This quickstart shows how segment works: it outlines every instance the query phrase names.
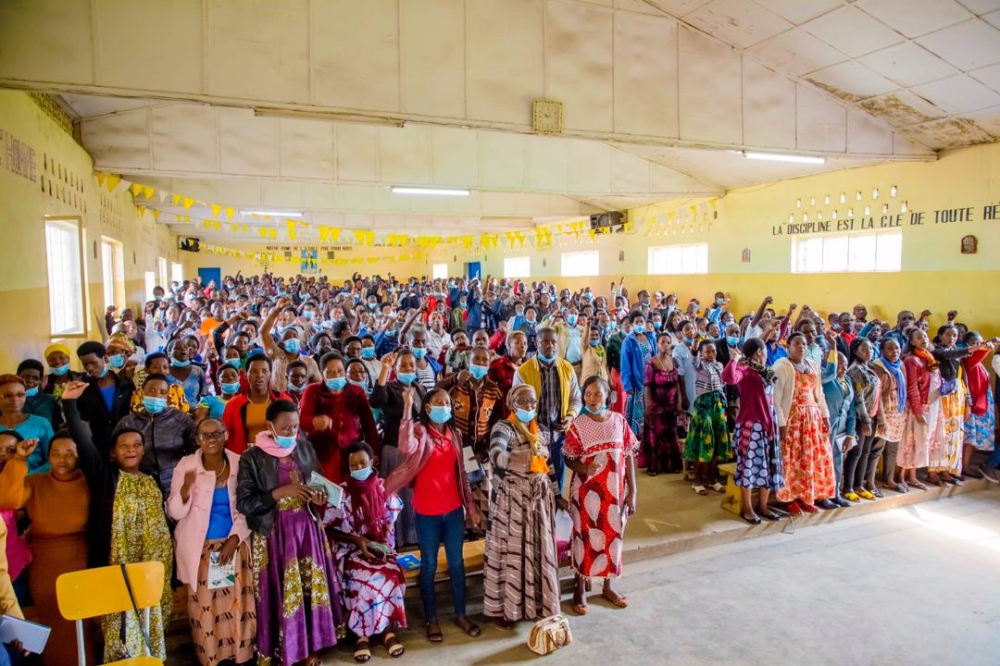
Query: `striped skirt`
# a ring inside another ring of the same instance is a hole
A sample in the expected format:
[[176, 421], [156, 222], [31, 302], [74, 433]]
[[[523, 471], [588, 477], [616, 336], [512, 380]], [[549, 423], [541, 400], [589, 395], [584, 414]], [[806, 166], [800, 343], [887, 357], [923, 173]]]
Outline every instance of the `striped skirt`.
[[240, 664], [253, 658], [256, 647], [256, 603], [253, 590], [253, 577], [249, 547], [245, 544], [240, 546], [235, 556], [236, 564], [236, 582], [234, 587], [209, 589], [207, 581], [211, 554], [221, 550], [225, 539], [205, 541], [198, 570], [196, 590], [189, 592], [187, 607], [193, 642], [199, 663], [203, 666], [215, 666], [221, 662], [233, 660]]

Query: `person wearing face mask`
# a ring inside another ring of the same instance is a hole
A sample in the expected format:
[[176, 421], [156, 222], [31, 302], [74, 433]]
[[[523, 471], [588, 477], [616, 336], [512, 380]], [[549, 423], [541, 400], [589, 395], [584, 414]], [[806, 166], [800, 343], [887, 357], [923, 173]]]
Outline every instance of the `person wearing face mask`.
[[[132, 395], [130, 406], [130, 412], [135, 413], [143, 410], [143, 397], [142, 388], [146, 378], [150, 374], [161, 374], [169, 377], [170, 367], [170, 360], [167, 354], [160, 352], [155, 352], [145, 357], [142, 369], [137, 369], [132, 378], [136, 388]], [[167, 396], [168, 406], [184, 413], [190, 413], [190, 408], [183, 387], [176, 383], [170, 383]]]
[[444, 544], [455, 610], [455, 624], [469, 636], [478, 637], [482, 630], [466, 616], [463, 544], [466, 520], [480, 528], [482, 522], [466, 476], [462, 456], [461, 434], [450, 425], [452, 410], [448, 392], [437, 388], [426, 395], [418, 422], [413, 417], [416, 388], [411, 386], [402, 391], [402, 418], [399, 428], [399, 450], [405, 460], [387, 477], [385, 484], [386, 492], [393, 493], [404, 487], [413, 486], [414, 521], [419, 543], [421, 564], [419, 581], [428, 641], [439, 644], [443, 639], [438, 618], [434, 584], [439, 550]]
[[[378, 377], [368, 400], [372, 408], [381, 410], [383, 430], [381, 452], [378, 468], [382, 476], [387, 478], [407, 460], [400, 450], [400, 424], [402, 419], [419, 415], [425, 391], [416, 379], [416, 360], [409, 348], [402, 348], [383, 357]], [[396, 542], [401, 545], [412, 545], [417, 543], [411, 488], [403, 487], [397, 490], [405, 506], [396, 519]], [[414, 406], [405, 409], [403, 395], [405, 390], [412, 386], [414, 390], [411, 400]], [[394, 373], [394, 379], [389, 378]]]
[[43, 357], [48, 368], [48, 373], [42, 391], [58, 399], [67, 383], [84, 380], [87, 374], [75, 372], [70, 369], [70, 349], [64, 344], [51, 344], [44, 350]]
[[190, 346], [182, 339], [173, 342], [169, 345], [167, 351], [170, 361], [170, 367], [167, 377], [169, 382], [182, 388], [188, 405], [197, 405], [203, 395], [207, 394], [207, 390], [204, 372], [201, 367], [193, 364], [190, 352]]
[[208, 418], [221, 420], [226, 404], [241, 391], [240, 373], [236, 368], [230, 365], [224, 365], [219, 373], [219, 379], [220, 395], [208, 395], [202, 398], [195, 411], [194, 420], [197, 425]]
[[533, 305], [528, 305], [524, 311], [524, 321], [518, 326], [511, 330], [519, 330], [525, 333], [527, 341], [527, 356], [533, 356], [537, 351], [538, 312], [538, 308]]
[[197, 447], [194, 435], [194, 422], [189, 416], [169, 407], [167, 399], [168, 381], [166, 376], [159, 374], [151, 374], [146, 377], [143, 387], [143, 409], [123, 417], [112, 434], [124, 429], [142, 432], [146, 450], [143, 460], [143, 471], [156, 478], [165, 497], [169, 490], [175, 467], [183, 457], [195, 451]]
[[290, 362], [286, 367], [287, 379], [287, 391], [290, 396], [297, 406], [300, 405], [303, 394], [308, 384], [308, 370], [306, 364], [301, 359]]
[[[488, 376], [490, 359], [488, 350], [475, 346], [470, 352], [469, 369], [454, 373], [441, 381], [437, 386], [449, 392], [452, 404], [452, 425], [462, 435], [463, 455], [467, 458], [475, 457], [483, 467], [488, 461], [489, 434], [494, 424], [501, 418], [503, 395], [499, 387]], [[491, 470], [486, 466], [477, 471], [469, 473], [469, 482], [480, 513], [485, 519], [489, 512], [491, 488]]]
[[585, 595], [590, 586], [589, 578], [604, 578], [602, 596], [618, 609], [628, 607], [628, 599], [613, 589], [613, 580], [621, 576], [624, 532], [627, 521], [635, 512], [637, 500], [636, 465], [640, 444], [625, 417], [607, 409], [611, 390], [605, 380], [591, 376], [584, 384], [584, 411], [574, 419], [567, 432], [565, 451], [567, 464], [574, 473], [570, 493], [570, 513], [574, 522], [570, 551], [575, 580], [572, 607], [576, 614], [585, 615], [588, 609]]
[[427, 346], [427, 332], [421, 325], [408, 329], [409, 347], [416, 360], [416, 367], [417, 381], [426, 391], [435, 387], [441, 368], [437, 361], [430, 355]]
[[597, 326], [591, 325], [588, 332], [588, 340], [582, 351], [581, 369], [580, 376], [586, 378], [593, 376], [598, 376], [610, 381], [607, 353], [602, 343], [600, 330]]
[[120, 420], [129, 413], [131, 397], [135, 387], [132, 382], [111, 370], [106, 363], [106, 349], [100, 342], [89, 341], [80, 345], [77, 350], [77, 355], [87, 375], [88, 386], [78, 401], [78, 407], [81, 417], [90, 427], [93, 440], [104, 458], [109, 455], [108, 446], [111, 439], [111, 432]]
[[[633, 332], [625, 338], [622, 345], [620, 371], [623, 388], [627, 396], [625, 414], [629, 424], [638, 439], [642, 439], [645, 420], [645, 368], [655, 353], [655, 346], [651, 335], [646, 332], [644, 315], [638, 311], [634, 311], [628, 316]], [[640, 467], [645, 467], [645, 461], [641, 460]]]
[[344, 451], [359, 440], [365, 440], [377, 459], [381, 444], [366, 391], [348, 381], [343, 357], [336, 352], [330, 352], [322, 360], [324, 381], [306, 387], [299, 406], [303, 431], [308, 436], [316, 451], [324, 476], [336, 483], [341, 483], [349, 477], [347, 456]]
[[288, 364], [299, 359], [305, 363], [308, 371], [308, 383], [313, 383], [321, 380], [321, 374], [316, 363], [311, 357], [300, 355], [301, 345], [300, 332], [293, 326], [284, 329], [280, 338], [280, 343], [275, 341], [271, 332], [279, 313], [291, 303], [287, 298], [279, 298], [275, 307], [262, 324], [260, 336], [263, 342], [265, 352], [272, 361], [271, 389], [277, 392], [284, 392], [288, 389], [287, 374]]
[[[725, 368], [733, 356], [739, 353], [740, 337], [740, 329], [736, 323], [725, 326], [722, 330], [724, 335], [715, 340], [717, 361]], [[725, 388], [725, 395], [727, 402], [727, 423], [731, 433], [734, 429], [739, 408], [740, 393], [736, 386], [727, 384]]]
[[343, 574], [343, 587], [347, 627], [357, 638], [354, 655], [355, 662], [364, 663], [371, 659], [371, 638], [382, 634], [381, 642], [391, 657], [400, 657], [406, 650], [393, 631], [407, 628], [407, 620], [404, 602], [406, 586], [405, 575], [395, 556], [395, 537], [393, 525], [404, 504], [397, 494], [386, 492], [384, 483], [374, 468], [374, 453], [366, 442], [358, 441], [345, 450], [350, 473], [345, 483], [345, 495], [340, 507], [328, 506], [323, 520], [340, 570]]
[[[558, 614], [560, 598], [558, 557], [555, 539], [555, 520], [558, 486], [546, 439], [539, 429], [536, 420], [537, 398], [531, 386], [521, 385], [510, 391], [507, 397], [509, 417], [498, 421], [490, 431], [489, 458], [492, 467], [502, 473], [491, 508], [492, 517], [486, 536], [484, 583], [484, 614], [502, 630], [511, 630], [517, 621], [532, 621]], [[559, 498], [566, 509], [566, 500]]]
[[26, 398], [24, 408], [25, 413], [44, 418], [51, 423], [54, 430], [58, 430], [63, 421], [62, 412], [58, 400], [53, 396], [42, 391], [41, 386], [44, 373], [44, 367], [42, 363], [34, 359], [26, 359], [17, 366], [17, 376], [24, 382]]
[[506, 397], [513, 384], [514, 376], [517, 370], [524, 361], [527, 347], [527, 336], [521, 331], [513, 330], [506, 334], [505, 353], [491, 362], [489, 372], [490, 379], [498, 386], [502, 397], [501, 403], [502, 411], [506, 417]]
[[257, 649], [262, 663], [296, 664], [300, 662], [306, 666], [322, 666], [317, 653], [337, 644], [336, 627], [342, 623], [341, 592], [332, 554], [320, 521], [327, 503], [326, 493], [309, 485], [312, 473], [322, 473], [315, 452], [308, 439], [301, 437], [299, 415], [293, 402], [276, 399], [266, 410], [267, 429], [258, 434], [254, 443], [241, 457], [238, 470], [236, 510], [243, 514], [253, 535], [252, 542], [254, 577], [257, 582]]
[[42, 417], [29, 414], [24, 411], [26, 392], [24, 381], [16, 375], [4, 374], [0, 376], [0, 432], [14, 431], [22, 438], [38, 442], [28, 462], [28, 474], [46, 472], [49, 468], [48, 458], [49, 445], [55, 434], [50, 420]]

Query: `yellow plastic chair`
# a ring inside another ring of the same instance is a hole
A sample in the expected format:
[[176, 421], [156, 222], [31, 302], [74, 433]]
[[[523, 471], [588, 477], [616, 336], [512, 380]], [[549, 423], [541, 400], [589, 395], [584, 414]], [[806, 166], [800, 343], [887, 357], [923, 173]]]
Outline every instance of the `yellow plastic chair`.
[[[83, 620], [104, 615], [131, 612], [133, 608], [120, 566], [110, 566], [62, 574], [56, 581], [57, 602], [63, 618], [76, 622], [79, 666], [86, 666]], [[148, 635], [150, 617], [148, 609], [160, 603], [163, 592], [164, 578], [164, 565], [160, 561], [126, 564], [137, 606], [142, 612], [142, 623]], [[110, 663], [105, 666], [163, 666], [163, 662], [157, 658], [146, 655]]]

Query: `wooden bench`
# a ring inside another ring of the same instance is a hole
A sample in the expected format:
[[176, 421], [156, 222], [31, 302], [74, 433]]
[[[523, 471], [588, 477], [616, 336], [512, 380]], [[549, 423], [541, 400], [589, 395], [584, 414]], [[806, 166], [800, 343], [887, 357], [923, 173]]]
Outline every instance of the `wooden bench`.
[[719, 464], [718, 471], [726, 476], [726, 485], [725, 494], [721, 503], [722, 508], [737, 515], [742, 515], [742, 500], [741, 489], [735, 483], [735, 475], [737, 471], [737, 464], [734, 462]]
[[[479, 539], [475, 541], [468, 541], [463, 544], [463, 556], [466, 574], [477, 574], [482, 572], [484, 564], [485, 539]], [[448, 580], [449, 576], [446, 558], [443, 545], [438, 554], [438, 562], [435, 582]], [[416, 586], [420, 571], [418, 568], [411, 571], [404, 570], [407, 586]], [[418, 551], [412, 551], [414, 555], [420, 556]]]

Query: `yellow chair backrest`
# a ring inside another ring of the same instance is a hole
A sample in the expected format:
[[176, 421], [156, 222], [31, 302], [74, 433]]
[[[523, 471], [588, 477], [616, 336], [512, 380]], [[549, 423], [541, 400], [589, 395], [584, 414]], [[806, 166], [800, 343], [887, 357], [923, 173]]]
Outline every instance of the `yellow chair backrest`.
[[[120, 566], [116, 565], [61, 574], [56, 581], [57, 602], [61, 613], [66, 620], [79, 620], [97, 616], [123, 612], [133, 609]], [[155, 606], [159, 603], [163, 593], [165, 572], [163, 562], [143, 562], [126, 565], [133, 592], [139, 609]]]

